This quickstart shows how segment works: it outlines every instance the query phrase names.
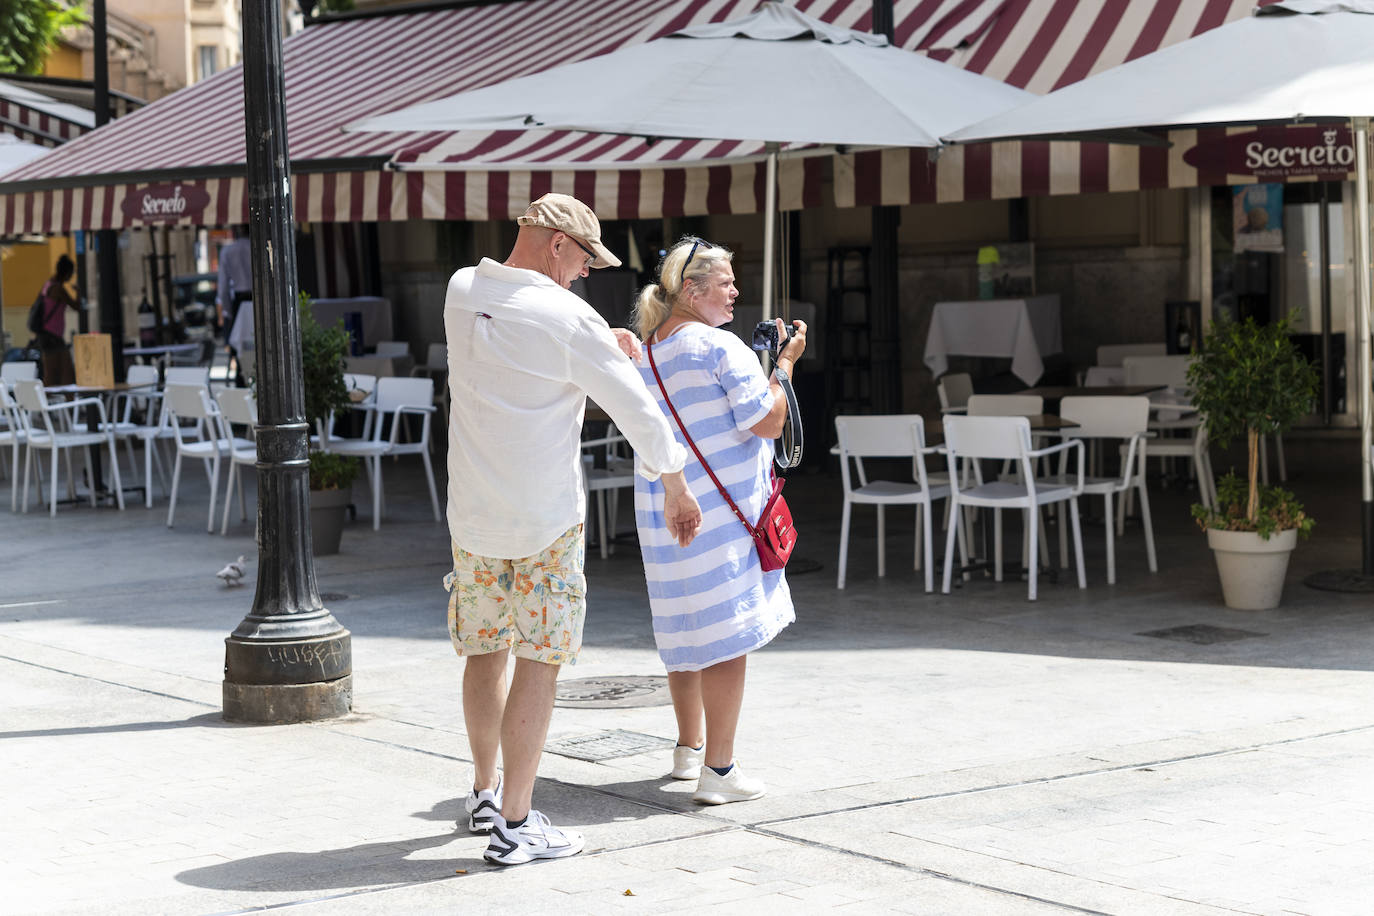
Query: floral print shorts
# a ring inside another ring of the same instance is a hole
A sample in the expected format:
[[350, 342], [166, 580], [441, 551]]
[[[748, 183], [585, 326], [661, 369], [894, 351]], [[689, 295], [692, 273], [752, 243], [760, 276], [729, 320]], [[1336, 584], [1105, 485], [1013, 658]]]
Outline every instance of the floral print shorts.
[[585, 551], [583, 524], [570, 529], [539, 554], [521, 559], [490, 558], [472, 554], [453, 544], [454, 569], [443, 581], [449, 593], [448, 624], [451, 639], [458, 655], [480, 655], [510, 648], [515, 656], [554, 665], [574, 664], [580, 647], [586, 606]]

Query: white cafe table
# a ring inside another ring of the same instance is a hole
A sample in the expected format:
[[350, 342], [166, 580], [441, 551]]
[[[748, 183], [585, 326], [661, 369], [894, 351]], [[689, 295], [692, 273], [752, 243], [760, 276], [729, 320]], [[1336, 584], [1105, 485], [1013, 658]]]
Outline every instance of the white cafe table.
[[943, 302], [935, 304], [924, 352], [924, 363], [937, 378], [948, 370], [948, 355], [1011, 358], [1011, 372], [1028, 385], [1035, 385], [1044, 372], [1043, 356], [1062, 352], [1062, 328], [1058, 293], [1024, 298]]

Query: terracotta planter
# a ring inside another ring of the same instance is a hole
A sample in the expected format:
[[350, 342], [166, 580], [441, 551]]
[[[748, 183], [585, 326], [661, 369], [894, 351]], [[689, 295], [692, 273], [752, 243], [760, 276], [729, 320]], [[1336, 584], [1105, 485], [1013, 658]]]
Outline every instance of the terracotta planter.
[[1266, 541], [1254, 532], [1227, 531], [1207, 529], [1209, 546], [1213, 549], [1223, 590], [1226, 607], [1243, 610], [1261, 610], [1279, 607], [1290, 556], [1297, 543], [1297, 529], [1289, 529], [1276, 533]]
[[346, 519], [348, 505], [351, 503], [351, 486], [347, 488], [327, 490], [310, 490], [310, 512], [312, 535], [313, 554], [317, 556], [337, 554], [340, 549], [341, 536]]

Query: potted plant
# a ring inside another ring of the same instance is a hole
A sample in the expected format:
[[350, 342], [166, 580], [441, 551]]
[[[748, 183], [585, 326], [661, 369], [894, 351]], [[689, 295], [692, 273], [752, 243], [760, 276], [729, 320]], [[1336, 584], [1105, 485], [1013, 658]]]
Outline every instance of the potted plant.
[[1290, 556], [1298, 537], [1308, 535], [1314, 523], [1292, 493], [1278, 486], [1260, 486], [1258, 479], [1259, 456], [1264, 436], [1287, 431], [1296, 420], [1309, 412], [1317, 393], [1318, 375], [1290, 338], [1291, 318], [1263, 326], [1252, 319], [1217, 321], [1187, 373], [1194, 404], [1204, 416], [1209, 436], [1224, 448], [1234, 438], [1244, 435], [1247, 446], [1247, 474], [1244, 481], [1232, 471], [1218, 481], [1216, 508], [1193, 504], [1192, 515], [1206, 533], [1217, 563], [1226, 606], [1236, 609], [1264, 609], [1278, 607]]
[[[325, 429], [332, 412], [348, 407], [350, 401], [344, 378], [345, 358], [350, 346], [350, 338], [341, 321], [332, 327], [325, 327], [314, 319], [310, 309], [310, 297], [302, 291], [299, 302], [305, 416]], [[338, 553], [347, 508], [351, 501], [351, 486], [360, 469], [357, 458], [312, 450], [309, 455], [310, 506], [313, 552], [317, 555]]]

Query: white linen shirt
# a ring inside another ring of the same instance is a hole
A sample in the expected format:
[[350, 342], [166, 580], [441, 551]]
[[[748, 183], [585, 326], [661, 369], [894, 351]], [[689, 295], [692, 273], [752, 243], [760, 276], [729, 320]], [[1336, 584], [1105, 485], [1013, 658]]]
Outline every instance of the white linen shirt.
[[633, 363], [619, 348], [607, 324], [587, 303], [542, 273], [483, 259], [479, 265], [458, 270], [449, 281], [444, 311], [451, 401], [449, 430], [447, 518], [454, 544], [479, 556], [516, 559], [536, 555], [585, 517], [586, 496], [579, 442], [587, 395], [606, 411], [638, 455], [637, 470], [648, 479], [683, 469], [687, 454], [646, 389]]

